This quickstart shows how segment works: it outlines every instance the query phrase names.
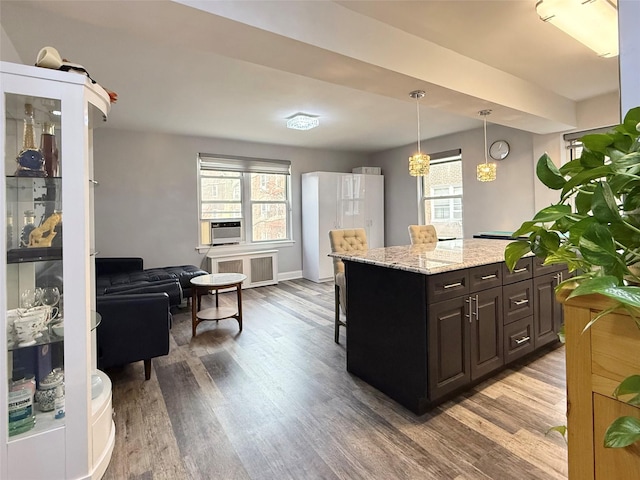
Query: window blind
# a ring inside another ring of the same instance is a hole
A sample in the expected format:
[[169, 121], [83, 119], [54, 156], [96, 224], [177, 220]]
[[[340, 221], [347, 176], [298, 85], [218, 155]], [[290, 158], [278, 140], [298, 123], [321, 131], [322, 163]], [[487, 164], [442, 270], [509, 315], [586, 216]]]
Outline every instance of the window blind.
[[283, 174], [290, 175], [291, 171], [291, 162], [283, 160], [263, 159], [257, 158], [209, 154], [199, 153], [199, 165], [201, 170], [212, 170], [238, 172], [242, 172], [272, 174]]

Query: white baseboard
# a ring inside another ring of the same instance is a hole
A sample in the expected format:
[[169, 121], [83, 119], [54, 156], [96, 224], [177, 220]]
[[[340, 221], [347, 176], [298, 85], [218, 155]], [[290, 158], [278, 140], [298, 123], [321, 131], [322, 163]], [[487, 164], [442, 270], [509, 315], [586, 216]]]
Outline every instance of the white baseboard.
[[289, 280], [298, 279], [302, 278], [302, 272], [300, 269], [299, 271], [283, 272], [279, 272], [278, 275], [278, 281], [282, 281]]

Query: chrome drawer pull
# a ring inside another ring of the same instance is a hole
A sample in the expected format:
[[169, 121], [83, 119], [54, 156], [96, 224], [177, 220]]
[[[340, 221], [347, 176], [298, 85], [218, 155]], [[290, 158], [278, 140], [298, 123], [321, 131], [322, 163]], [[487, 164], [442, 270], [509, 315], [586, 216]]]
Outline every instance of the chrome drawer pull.
[[515, 300], [514, 303], [517, 306], [523, 305], [528, 303], [530, 301], [527, 299], [524, 299], [520, 300]]
[[471, 316], [471, 308], [470, 304], [471, 300], [471, 297], [465, 299], [465, 303], [469, 306], [464, 310], [470, 312], [465, 314], [464, 316], [469, 319], [469, 323], [472, 323]]
[[496, 278], [497, 276], [496, 274], [493, 274], [489, 275], [483, 276], [482, 275], [481, 280], [486, 280]]
[[528, 336], [524, 337], [520, 338], [522, 339], [514, 339], [515, 343], [517, 343], [519, 345], [530, 340], [530, 337]]
[[527, 267], [523, 267], [523, 268], [514, 269], [512, 273], [521, 273], [527, 271], [528, 269]]
[[462, 286], [462, 283], [460, 282], [455, 282], [457, 283], [448, 284], [443, 286], [444, 289], [447, 289], [455, 287]]

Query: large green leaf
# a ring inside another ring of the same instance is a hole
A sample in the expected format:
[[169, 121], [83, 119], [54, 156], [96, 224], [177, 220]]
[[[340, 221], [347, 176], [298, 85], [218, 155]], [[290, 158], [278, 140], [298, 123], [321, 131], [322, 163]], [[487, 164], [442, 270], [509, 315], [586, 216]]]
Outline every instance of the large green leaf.
[[629, 110], [625, 116], [623, 124], [619, 126], [626, 132], [633, 136], [638, 137], [639, 133], [637, 129], [637, 126], [640, 121], [640, 107], [636, 107]]
[[640, 375], [631, 375], [623, 380], [614, 391], [613, 394], [616, 398], [620, 396], [631, 395], [635, 396], [625, 402], [634, 405], [640, 405]]
[[548, 155], [545, 153], [539, 158], [536, 168], [536, 172], [537, 176], [544, 185], [551, 189], [556, 190], [562, 189], [565, 185], [566, 181]]
[[505, 262], [510, 271], [513, 271], [518, 260], [531, 251], [529, 243], [525, 241], [519, 240], [508, 244], [505, 249]]
[[628, 194], [625, 199], [623, 203], [624, 211], [633, 211], [640, 208], [640, 186], [639, 186], [632, 189]]
[[541, 227], [535, 226], [536, 222], [530, 221], [525, 221], [520, 227], [520, 228], [513, 233], [512, 236], [517, 238], [525, 234], [530, 233], [540, 228]]
[[624, 416], [616, 419], [608, 428], [605, 433], [604, 442], [604, 448], [621, 448], [626, 447], [640, 440], [640, 418], [628, 416]]
[[637, 186], [640, 186], [640, 178], [637, 174], [633, 174], [626, 172], [620, 172], [614, 176], [609, 179], [608, 182], [614, 194], [619, 195], [623, 193], [628, 190], [632, 189]]
[[633, 307], [640, 308], [640, 287], [628, 286], [619, 286], [619, 279], [613, 276], [609, 276], [596, 277], [589, 279], [582, 280], [578, 286], [571, 293], [567, 298], [571, 298], [596, 293], [600, 294], [617, 301], [625, 305]]
[[575, 203], [577, 212], [581, 214], [587, 214], [591, 209], [591, 205], [593, 194], [593, 189], [586, 188], [579, 191], [575, 198]]
[[576, 288], [572, 291], [568, 297], [571, 298], [595, 293], [599, 293], [618, 286], [619, 282], [617, 278], [613, 276], [601, 276], [582, 280]]
[[536, 256], [544, 258], [550, 254], [556, 252], [560, 244], [560, 240], [559, 235], [555, 232], [546, 230], [541, 228], [536, 232], [532, 233], [529, 239], [531, 250]]
[[612, 173], [612, 168], [609, 164], [604, 166], [586, 170], [572, 177], [566, 183], [562, 189], [562, 194], [563, 196], [570, 191], [575, 187], [579, 185], [585, 184], [593, 180], [601, 178], [606, 176]]
[[640, 244], [640, 233], [635, 230], [631, 228], [626, 224], [622, 222], [613, 222], [609, 227], [613, 237], [619, 243], [623, 245], [632, 250], [637, 249]]
[[568, 205], [561, 205], [552, 205], [541, 210], [533, 217], [533, 222], [548, 222], [555, 221], [571, 213], [571, 207]]
[[612, 266], [620, 261], [616, 251], [616, 247], [609, 229], [606, 226], [596, 223], [589, 225], [579, 240], [579, 247], [585, 259], [594, 265], [605, 266]]
[[590, 225], [598, 223], [595, 217], [589, 216], [584, 218], [577, 222], [570, 228], [569, 233], [569, 238], [571, 242], [575, 245], [579, 245], [580, 239]]
[[589, 134], [580, 138], [585, 148], [593, 152], [598, 152], [604, 154], [606, 153], [606, 149], [614, 143], [613, 135], [607, 134]]
[[593, 168], [598, 167], [604, 165], [604, 160], [605, 156], [601, 153], [595, 152], [585, 149], [582, 153], [579, 159], [581, 166], [585, 168]]
[[568, 175], [572, 176], [583, 170], [584, 168], [581, 163], [580, 159], [576, 159], [566, 163], [559, 168], [559, 173], [564, 176], [564, 175]]
[[578, 220], [572, 216], [566, 215], [557, 220], [552, 226], [551, 229], [560, 232], [564, 233], [568, 231]]
[[628, 168], [640, 164], [640, 152], [633, 152], [624, 155], [618, 159], [614, 159], [612, 156], [612, 164], [617, 171], [622, 171]]
[[605, 223], [619, 221], [620, 217], [617, 204], [610, 187], [607, 182], [598, 182], [595, 189], [591, 206], [594, 216], [598, 220]]

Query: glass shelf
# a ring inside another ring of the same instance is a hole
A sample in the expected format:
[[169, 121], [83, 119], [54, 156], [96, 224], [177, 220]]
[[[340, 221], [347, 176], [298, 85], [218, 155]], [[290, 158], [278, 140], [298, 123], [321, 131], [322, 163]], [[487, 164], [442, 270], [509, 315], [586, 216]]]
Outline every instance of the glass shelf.
[[62, 260], [62, 247], [27, 247], [21, 248], [11, 249], [7, 251], [7, 264], [33, 262]]

